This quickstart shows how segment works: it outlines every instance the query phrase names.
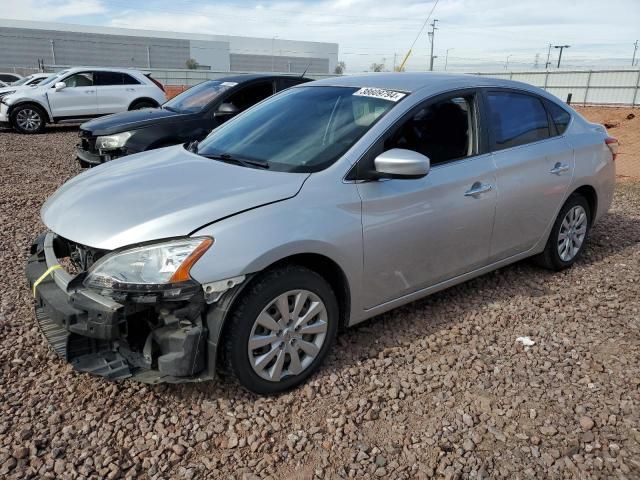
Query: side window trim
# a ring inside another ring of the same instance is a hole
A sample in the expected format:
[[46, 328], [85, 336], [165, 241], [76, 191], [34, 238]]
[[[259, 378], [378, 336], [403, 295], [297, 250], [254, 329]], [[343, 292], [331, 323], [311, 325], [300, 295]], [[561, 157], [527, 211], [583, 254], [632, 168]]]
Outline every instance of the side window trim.
[[473, 155], [453, 159], [433, 166], [435, 168], [469, 160], [490, 153], [488, 130], [485, 126], [485, 104], [481, 88], [465, 88], [447, 91], [425, 99], [413, 107], [398, 119], [374, 141], [371, 146], [353, 165], [345, 176], [343, 181], [355, 181], [364, 180], [364, 176], [359, 171], [365, 164], [373, 160], [371, 157], [389, 137], [395, 133], [399, 128], [419, 111], [427, 106], [448, 99], [473, 96], [474, 124], [470, 126], [474, 129], [474, 139], [476, 151]]

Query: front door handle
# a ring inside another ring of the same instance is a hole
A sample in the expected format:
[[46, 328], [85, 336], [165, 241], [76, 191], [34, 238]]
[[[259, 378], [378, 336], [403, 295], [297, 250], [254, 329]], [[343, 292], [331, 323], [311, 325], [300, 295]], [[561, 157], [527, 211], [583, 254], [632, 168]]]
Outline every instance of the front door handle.
[[493, 187], [489, 184], [483, 184], [480, 182], [475, 182], [469, 190], [464, 193], [465, 196], [470, 197], [474, 197], [483, 193], [491, 191]]
[[570, 170], [570, 169], [569, 165], [558, 162], [555, 165], [550, 171], [551, 174], [554, 174], [559, 175]]
[[135, 88], [126, 88], [126, 91], [135, 91]]
[[92, 94], [96, 92], [93, 90], [88, 90], [84, 92], [87, 94]]

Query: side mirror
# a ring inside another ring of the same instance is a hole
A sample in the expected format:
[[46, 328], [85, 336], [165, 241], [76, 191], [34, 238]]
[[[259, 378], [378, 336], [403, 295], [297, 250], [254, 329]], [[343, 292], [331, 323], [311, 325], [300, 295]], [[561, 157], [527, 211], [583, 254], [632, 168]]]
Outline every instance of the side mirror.
[[61, 81], [62, 82], [59, 82], [55, 83], [54, 88], [57, 91], [63, 90], [67, 86], [66, 83]]
[[239, 108], [231, 103], [222, 103], [214, 113], [214, 117], [229, 116], [235, 115], [240, 112]]
[[403, 179], [420, 178], [425, 176], [429, 173], [430, 167], [430, 161], [428, 157], [412, 150], [400, 149], [396, 148], [384, 152], [375, 158], [374, 162], [375, 170], [380, 178], [394, 178]]

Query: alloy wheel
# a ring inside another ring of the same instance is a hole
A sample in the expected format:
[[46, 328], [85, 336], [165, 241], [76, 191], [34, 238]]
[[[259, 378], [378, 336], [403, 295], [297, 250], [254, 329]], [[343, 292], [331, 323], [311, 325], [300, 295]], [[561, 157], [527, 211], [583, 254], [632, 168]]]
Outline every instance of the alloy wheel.
[[23, 108], [17, 113], [16, 118], [16, 122], [20, 128], [26, 131], [31, 132], [36, 131], [40, 128], [42, 121], [41, 115], [35, 110], [30, 108]]
[[293, 290], [284, 293], [270, 301], [257, 317], [252, 328], [248, 342], [248, 355], [251, 366], [256, 374], [269, 381], [277, 382], [286, 377], [298, 375], [308, 368], [318, 355], [327, 336], [328, 318], [326, 306], [316, 294], [307, 290]]
[[576, 205], [567, 212], [561, 224], [558, 236], [558, 241], [557, 245], [559, 257], [565, 262], [569, 262], [578, 254], [586, 236], [588, 223], [587, 215], [585, 210], [581, 205]]

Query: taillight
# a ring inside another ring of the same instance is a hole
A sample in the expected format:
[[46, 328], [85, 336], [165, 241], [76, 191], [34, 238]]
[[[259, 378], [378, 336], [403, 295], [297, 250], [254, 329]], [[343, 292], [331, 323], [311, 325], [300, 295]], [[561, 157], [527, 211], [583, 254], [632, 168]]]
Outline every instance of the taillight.
[[610, 137], [605, 138], [605, 143], [611, 152], [612, 154], [613, 160], [615, 161], [618, 154], [619, 144], [618, 140], [616, 138]]
[[164, 86], [158, 81], [151, 76], [151, 74], [147, 74], [146, 77], [150, 80], [164, 92], [166, 93]]

